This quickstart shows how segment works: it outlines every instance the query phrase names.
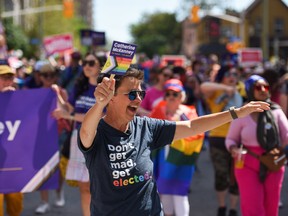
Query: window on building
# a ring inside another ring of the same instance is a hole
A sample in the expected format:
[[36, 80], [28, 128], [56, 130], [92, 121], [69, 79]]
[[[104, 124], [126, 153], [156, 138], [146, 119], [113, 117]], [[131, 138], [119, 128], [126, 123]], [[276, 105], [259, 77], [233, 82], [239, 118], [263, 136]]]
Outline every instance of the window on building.
[[255, 25], [254, 30], [255, 36], [260, 36], [262, 31], [262, 19], [261, 18], [257, 18], [255, 22]]
[[284, 34], [284, 20], [280, 18], [276, 18], [274, 22], [274, 31], [276, 35], [280, 36]]
[[222, 28], [221, 26], [221, 35], [228, 38], [229, 37], [231, 37], [233, 35], [231, 27], [227, 26], [223, 26]]

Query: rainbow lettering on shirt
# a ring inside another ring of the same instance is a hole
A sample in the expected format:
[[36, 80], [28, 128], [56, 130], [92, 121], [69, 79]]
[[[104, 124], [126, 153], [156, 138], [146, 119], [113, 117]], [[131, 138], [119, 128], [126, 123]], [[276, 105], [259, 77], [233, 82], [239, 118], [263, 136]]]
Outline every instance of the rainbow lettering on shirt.
[[131, 159], [132, 158], [127, 158], [127, 155], [131, 155], [131, 152], [135, 150], [133, 144], [129, 143], [125, 144], [113, 145], [108, 144], [109, 153], [110, 165], [112, 172], [113, 181], [112, 184], [116, 187], [122, 187], [139, 183], [152, 179], [152, 176], [147, 170], [144, 174], [136, 175], [131, 174], [130, 171], [136, 166], [136, 162]]
[[127, 178], [120, 178], [116, 180], [113, 181], [113, 185], [117, 187], [118, 187], [136, 184], [142, 182], [146, 181], [152, 178], [152, 176], [147, 172], [143, 175], [139, 175], [141, 176], [134, 175], [133, 177]]

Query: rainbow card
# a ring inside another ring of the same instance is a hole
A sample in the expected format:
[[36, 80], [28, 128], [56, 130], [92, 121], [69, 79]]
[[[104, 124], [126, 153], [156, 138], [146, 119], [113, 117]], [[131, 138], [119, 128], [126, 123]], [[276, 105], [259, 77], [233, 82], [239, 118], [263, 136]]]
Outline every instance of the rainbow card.
[[121, 42], [117, 41], [113, 41], [112, 47], [110, 53], [110, 55], [107, 60], [101, 72], [102, 73], [107, 73], [120, 75], [124, 75], [130, 66], [131, 64], [136, 51], [136, 45]]

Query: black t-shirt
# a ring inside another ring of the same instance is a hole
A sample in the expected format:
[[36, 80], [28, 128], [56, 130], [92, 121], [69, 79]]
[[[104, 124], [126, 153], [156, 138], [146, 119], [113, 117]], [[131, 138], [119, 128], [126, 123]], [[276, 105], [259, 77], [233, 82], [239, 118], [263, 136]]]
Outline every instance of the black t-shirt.
[[151, 150], [158, 148], [171, 143], [174, 137], [176, 126], [174, 122], [143, 117], [136, 117], [129, 124], [129, 132], [124, 133], [110, 126], [102, 118], [97, 129], [97, 134], [92, 145], [89, 149], [85, 149], [79, 139], [79, 146], [85, 157], [90, 176], [91, 204], [91, 215], [94, 216], [125, 216], [162, 216], [163, 214], [157, 189], [156, 184], [153, 178], [153, 164], [150, 158]]

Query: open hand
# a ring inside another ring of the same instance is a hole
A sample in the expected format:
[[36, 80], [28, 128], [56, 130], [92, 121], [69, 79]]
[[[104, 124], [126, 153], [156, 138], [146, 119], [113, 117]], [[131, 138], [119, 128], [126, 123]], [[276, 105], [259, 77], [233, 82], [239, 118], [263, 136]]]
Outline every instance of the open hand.
[[270, 104], [266, 102], [260, 101], [250, 101], [249, 103], [239, 108], [235, 109], [236, 115], [237, 113], [238, 117], [244, 117], [254, 112], [262, 112], [266, 110], [270, 110]]

